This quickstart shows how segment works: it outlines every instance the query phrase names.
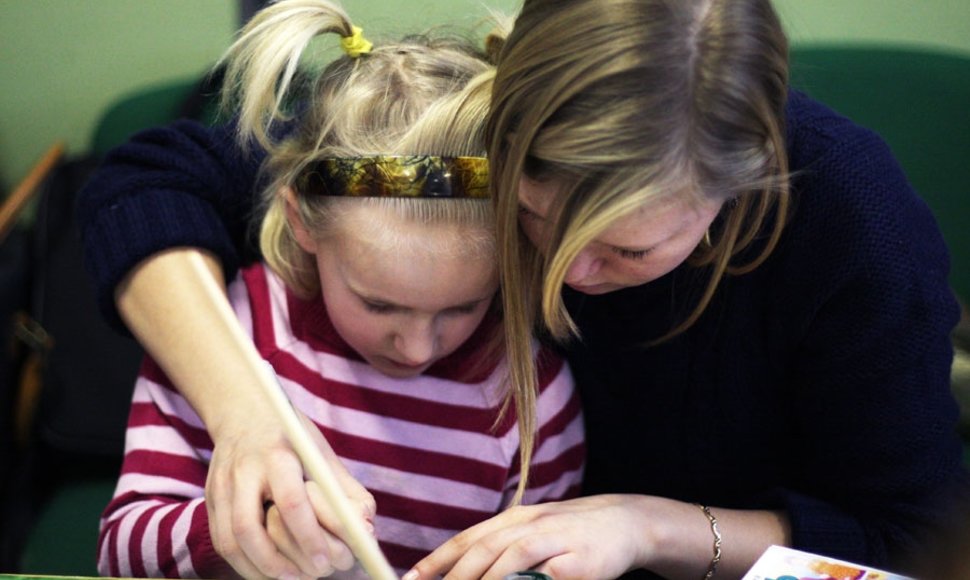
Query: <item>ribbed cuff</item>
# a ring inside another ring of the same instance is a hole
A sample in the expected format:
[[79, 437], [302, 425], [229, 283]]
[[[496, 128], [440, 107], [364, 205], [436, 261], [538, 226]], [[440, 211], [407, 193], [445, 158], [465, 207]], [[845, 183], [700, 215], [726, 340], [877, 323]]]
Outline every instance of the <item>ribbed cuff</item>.
[[93, 279], [98, 306], [109, 325], [125, 334], [130, 334], [120, 317], [116, 308], [114, 292], [117, 286], [136, 265], [146, 258], [160, 251], [177, 247], [194, 247], [210, 251], [220, 259], [227, 280], [234, 276], [239, 264], [239, 257], [220, 217], [210, 205], [192, 195], [172, 190], [152, 190], [122, 200], [94, 215], [82, 233], [85, 268]]
[[857, 519], [832, 505], [814, 498], [793, 492], [788, 491], [783, 494], [791, 525], [793, 547], [804, 551], [876, 566], [885, 566], [885, 554], [873, 554], [870, 546], [866, 539], [866, 533]]

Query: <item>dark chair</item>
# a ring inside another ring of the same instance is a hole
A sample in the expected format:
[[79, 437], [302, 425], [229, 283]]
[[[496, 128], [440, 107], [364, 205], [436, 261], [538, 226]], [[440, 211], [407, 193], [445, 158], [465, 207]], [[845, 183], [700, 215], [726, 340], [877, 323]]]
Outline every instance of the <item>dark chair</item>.
[[951, 284], [964, 307], [964, 320], [954, 333], [956, 353], [953, 371], [953, 390], [962, 407], [961, 430], [966, 442], [965, 458], [970, 465], [970, 316], [967, 309], [970, 304], [970, 57], [930, 50], [895, 46], [851, 45], [795, 46], [791, 52], [791, 84], [857, 122], [877, 132], [887, 141], [916, 190], [935, 214], [951, 254]]
[[[4, 551], [1, 572], [72, 576], [96, 576], [96, 544], [100, 514], [113, 494], [123, 453], [124, 429], [141, 350], [133, 340], [122, 337], [107, 326], [96, 309], [90, 283], [82, 269], [79, 241], [73, 217], [73, 197], [88, 173], [106, 152], [142, 129], [165, 124], [183, 116], [205, 117], [212, 110], [206, 84], [194, 78], [150, 87], [124, 96], [107, 108], [96, 127], [88, 153], [61, 167], [41, 199], [33, 229], [34, 251], [42, 253], [32, 266], [34, 314], [54, 337], [52, 349], [45, 354], [36, 407], [17, 419], [29, 426], [29, 439], [11, 477], [2, 531]], [[93, 414], [91, 401], [96, 399], [98, 412]]]

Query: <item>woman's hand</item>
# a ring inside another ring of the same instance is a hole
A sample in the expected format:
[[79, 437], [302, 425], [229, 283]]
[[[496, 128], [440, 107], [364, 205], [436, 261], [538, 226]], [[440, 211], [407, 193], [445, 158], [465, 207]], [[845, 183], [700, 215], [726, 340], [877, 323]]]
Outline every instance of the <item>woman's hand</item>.
[[[584, 497], [568, 501], [512, 508], [457, 535], [418, 563], [402, 580], [431, 579], [443, 574], [446, 578], [500, 580], [507, 574], [528, 569], [540, 571], [557, 580], [615, 578], [632, 569], [644, 568], [671, 579], [704, 577], [713, 556], [713, 538], [710, 522], [697, 505], [653, 496], [615, 494]], [[717, 514], [723, 539], [723, 556], [717, 571], [720, 578], [740, 577], [770, 544], [788, 545], [788, 520], [779, 512], [712, 509]]]
[[[265, 409], [256, 421], [250, 421], [229, 433], [224, 425], [210, 465], [206, 493], [211, 535], [215, 549], [243, 577], [326, 577], [335, 570], [347, 570], [354, 564], [353, 554], [340, 538], [343, 530], [316, 484], [304, 481], [302, 465], [282, 433], [282, 426]], [[301, 419], [328, 461], [343, 489], [369, 525], [375, 513], [374, 498], [346, 470], [315, 426], [301, 415]]]
[[[210, 254], [193, 248], [174, 248], [152, 256], [134, 268], [117, 289], [117, 307], [130, 329], [200, 416], [215, 444], [205, 487], [212, 545], [240, 574], [248, 578], [268, 577], [277, 578], [317, 577], [347, 564], [349, 551], [326, 530], [338, 530], [321, 505], [312, 486], [304, 481], [302, 464], [287, 441], [282, 424], [276, 418], [254, 372], [248, 371], [260, 356], [244, 332], [227, 299], [220, 266]], [[361, 516], [370, 519], [374, 512], [374, 499], [344, 470], [314, 425], [309, 430], [327, 454], [347, 495], [360, 506]]]
[[532, 569], [546, 573], [556, 580], [606, 578], [614, 578], [644, 561], [655, 539], [648, 538], [649, 527], [639, 520], [639, 511], [631, 506], [642, 499], [636, 496], [602, 495], [540, 505], [515, 507], [461, 533], [444, 544], [415, 566], [416, 575], [405, 576], [405, 580], [434, 577], [447, 573], [446, 578], [468, 578], [499, 579], [518, 570]]

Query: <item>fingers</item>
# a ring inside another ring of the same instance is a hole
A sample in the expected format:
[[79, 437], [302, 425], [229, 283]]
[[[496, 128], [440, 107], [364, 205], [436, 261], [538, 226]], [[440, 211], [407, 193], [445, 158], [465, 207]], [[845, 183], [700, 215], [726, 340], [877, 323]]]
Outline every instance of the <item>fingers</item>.
[[[215, 447], [206, 484], [206, 504], [209, 515], [210, 533], [216, 550], [241, 576], [249, 578], [311, 578], [327, 576], [335, 570], [347, 570], [355, 564], [353, 553], [339, 537], [344, 531], [316, 483], [305, 481], [303, 464], [277, 431], [258, 428]], [[314, 424], [299, 414], [344, 490], [371, 532], [376, 503], [372, 495], [351, 476]]]
[[500, 580], [509, 574], [521, 570], [533, 570], [545, 573], [558, 580], [568, 580], [572, 578], [607, 577], [589, 573], [592, 569], [586, 560], [598, 560], [596, 556], [577, 557], [577, 549], [585, 540], [587, 519], [564, 518], [562, 514], [570, 508], [568, 503], [554, 502], [540, 505], [514, 507], [460, 533], [420, 561], [404, 576], [404, 580], [432, 579], [443, 575], [446, 579], [481, 578], [487, 580]]
[[[342, 491], [355, 507], [355, 512], [363, 521], [365, 529], [374, 534], [372, 521], [376, 513], [376, 502], [372, 494], [352, 476], [315, 425], [303, 415], [299, 414], [305, 428], [317, 446], [334, 475]], [[354, 556], [345, 542], [348, 538], [344, 526], [330, 506], [322, 490], [316, 482], [309, 481], [306, 487], [308, 495], [320, 522], [324, 528], [333, 532], [337, 537], [330, 537], [328, 543], [333, 566], [344, 571], [354, 565]]]
[[329, 506], [320, 498], [314, 497], [320, 493], [313, 482], [305, 482], [301, 478], [274, 478], [272, 487], [276, 505], [273, 511], [279, 515], [281, 526], [287, 531], [285, 537], [293, 539], [293, 545], [282, 551], [286, 555], [298, 554], [298, 557], [291, 557], [306, 575], [316, 577], [329, 575], [334, 569], [343, 570], [350, 568], [355, 563], [349, 548], [327, 531], [335, 529], [329, 519]]
[[266, 511], [266, 529], [268, 534], [281, 554], [293, 562], [303, 571], [305, 575], [312, 578], [325, 577], [333, 573], [334, 567], [330, 565], [329, 558], [324, 559], [311, 560], [307, 553], [302, 550], [292, 532], [287, 527], [277, 506], [271, 504]]
[[[506, 533], [506, 542], [514, 538], [512, 530], [523, 529], [515, 525], [520, 516], [521, 508], [514, 508], [463, 531], [440, 546], [416, 564], [412, 570], [404, 577], [408, 580], [435, 578], [447, 574], [449, 578], [479, 578], [502, 551], [501, 542], [496, 534]], [[492, 538], [492, 543], [487, 543], [486, 538]]]
[[262, 477], [247, 477], [244, 469], [238, 473], [241, 477], [233, 478], [222, 470], [210, 471], [206, 491], [210, 533], [215, 550], [241, 575], [247, 578], [278, 577], [295, 577], [299, 571], [295, 565], [281, 556], [265, 531], [261, 485]]
[[307, 486], [308, 495], [324, 528], [333, 532], [334, 535], [327, 535], [327, 553], [333, 567], [339, 570], [348, 570], [355, 564], [355, 557], [346, 543], [340, 539], [343, 533], [343, 527], [336, 517], [316, 483], [308, 481]]
[[[376, 502], [372, 494], [352, 476], [317, 427], [301, 413], [300, 418], [334, 474], [343, 492], [357, 508], [358, 513], [368, 523], [368, 527], [372, 527], [371, 523], [376, 513]], [[336, 527], [326, 526], [330, 529], [336, 529]]]
[[[269, 495], [275, 504], [267, 513], [266, 528], [278, 551], [295, 564], [303, 574], [312, 577], [327, 576], [335, 570], [349, 570], [355, 563], [354, 554], [340, 537], [345, 535], [342, 526], [316, 483], [304, 480], [304, 467], [291, 449], [283, 456], [274, 456], [274, 463], [266, 467], [269, 480]], [[301, 413], [296, 413], [336, 476], [341, 489], [345, 490], [369, 529], [374, 530], [370, 523], [377, 508], [373, 496], [350, 475], [316, 426]], [[244, 545], [243, 549], [248, 550], [250, 546]]]
[[445, 578], [480, 578], [484, 580], [501, 580], [508, 574], [518, 570], [534, 569], [547, 559], [558, 554], [553, 549], [554, 545], [547, 535], [534, 533], [524, 526], [517, 526], [496, 531], [482, 537], [461, 555], [449, 571]]
[[[486, 580], [501, 580], [510, 573], [520, 570], [531, 570], [542, 571], [548, 567], [547, 561], [563, 555], [565, 551], [556, 537], [550, 534], [535, 534], [525, 533], [524, 529], [519, 529], [518, 533], [502, 534], [483, 542], [481, 546], [482, 555], [472, 554], [469, 559], [473, 560], [478, 556], [480, 562], [485, 563], [492, 562], [485, 571], [476, 576]], [[452, 570], [454, 577], [462, 578], [467, 577], [459, 566]], [[557, 580], [567, 580], [567, 577], [553, 576]]]
[[513, 508], [458, 535], [417, 564], [404, 580], [430, 579], [442, 574], [447, 578], [483, 578], [487, 580], [498, 580], [518, 570], [533, 569], [547, 574], [558, 580], [569, 580], [575, 578], [614, 578], [633, 568], [648, 568], [659, 561], [659, 557], [644, 555], [661, 553], [646, 531], [645, 515], [663, 514], [670, 511], [670, 500], [648, 499], [643, 496], [603, 495]]
[[566, 553], [551, 558], [538, 567], [533, 569], [544, 574], [556, 580], [583, 580], [589, 573], [580, 558], [574, 553]]
[[220, 518], [212, 507], [211, 503], [207, 502], [207, 509], [209, 517], [210, 534], [215, 551], [226, 560], [236, 573], [245, 578], [259, 578], [263, 576], [258, 569], [243, 553], [236, 542], [231, 530], [231, 524], [227, 518]]

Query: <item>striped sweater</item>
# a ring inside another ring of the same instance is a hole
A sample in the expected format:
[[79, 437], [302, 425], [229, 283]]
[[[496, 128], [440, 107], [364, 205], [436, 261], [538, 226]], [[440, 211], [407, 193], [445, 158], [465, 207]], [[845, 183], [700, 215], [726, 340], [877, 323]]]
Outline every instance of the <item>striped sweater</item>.
[[[518, 430], [513, 412], [493, 428], [500, 404], [504, 364], [458, 380], [480, 358], [485, 340], [496, 321], [487, 319], [463, 346], [420, 376], [408, 379], [388, 378], [367, 365], [334, 331], [321, 300], [296, 299], [270, 270], [259, 263], [243, 271], [229, 289], [231, 304], [263, 357], [273, 365], [291, 402], [316, 424], [351, 473], [375, 496], [377, 503], [376, 527], [379, 543], [392, 565], [401, 572], [459, 531], [498, 513], [509, 503], [518, 482]], [[203, 489], [213, 445], [200, 419], [151, 359], [146, 359], [137, 380], [127, 432], [124, 463], [114, 496], [102, 516], [98, 549], [99, 573], [114, 576], [223, 577], [231, 571], [214, 550], [210, 537]], [[584, 459], [582, 417], [569, 368], [549, 351], [539, 351], [540, 385], [537, 412], [539, 429], [526, 503], [564, 499], [577, 495]]]

